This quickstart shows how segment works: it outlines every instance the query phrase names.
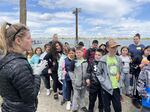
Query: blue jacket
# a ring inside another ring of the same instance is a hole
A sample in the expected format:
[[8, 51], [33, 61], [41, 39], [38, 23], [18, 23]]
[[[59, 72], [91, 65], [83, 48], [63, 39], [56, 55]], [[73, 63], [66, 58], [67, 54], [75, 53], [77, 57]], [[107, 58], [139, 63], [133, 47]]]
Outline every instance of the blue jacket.
[[72, 68], [75, 68], [73, 67], [75, 62], [74, 60], [70, 60], [67, 56], [67, 58], [65, 58], [65, 68], [66, 72], [65, 79], [66, 81], [70, 81], [71, 80], [69, 75], [69, 71], [72, 71]]

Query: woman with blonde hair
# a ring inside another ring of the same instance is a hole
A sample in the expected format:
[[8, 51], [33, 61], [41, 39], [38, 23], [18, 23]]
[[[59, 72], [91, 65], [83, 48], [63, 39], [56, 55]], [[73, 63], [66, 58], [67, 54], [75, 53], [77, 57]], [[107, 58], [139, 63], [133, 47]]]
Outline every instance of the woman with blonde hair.
[[[3, 58], [6, 53], [5, 47], [6, 49], [6, 43], [4, 43], [2, 42], [6, 40], [2, 39], [4, 38], [0, 39], [0, 60]], [[0, 37], [2, 37], [2, 34], [0, 32]]]
[[40, 77], [39, 75], [41, 72], [45, 67], [47, 63], [48, 62], [44, 61], [33, 71], [25, 56], [24, 57], [24, 52], [30, 49], [32, 45], [32, 41], [29, 29], [24, 25], [22, 24], [13, 24], [5, 23], [1, 26], [0, 33], [0, 50], [1, 54], [0, 54], [2, 57], [0, 61], [0, 95], [3, 99], [2, 107], [1, 108], [2, 112], [35, 112], [37, 107], [37, 96], [39, 91], [40, 85]]

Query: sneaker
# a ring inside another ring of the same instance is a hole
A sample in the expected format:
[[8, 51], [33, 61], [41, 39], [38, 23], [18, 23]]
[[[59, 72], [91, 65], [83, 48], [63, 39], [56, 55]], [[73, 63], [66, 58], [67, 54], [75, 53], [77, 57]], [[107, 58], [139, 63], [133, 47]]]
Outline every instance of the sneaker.
[[82, 107], [81, 110], [81, 111], [85, 112], [89, 112], [88, 111], [86, 107]]
[[57, 100], [58, 98], [58, 94], [54, 94], [54, 99]]
[[67, 101], [66, 108], [66, 110], [71, 110], [71, 102], [69, 101]]
[[53, 90], [53, 88], [50, 88], [51, 93]]
[[138, 100], [133, 98], [132, 100], [132, 104], [137, 108], [140, 109], [141, 107], [140, 102], [139, 104]]
[[50, 89], [47, 89], [46, 91], [46, 95], [49, 96], [50, 94]]

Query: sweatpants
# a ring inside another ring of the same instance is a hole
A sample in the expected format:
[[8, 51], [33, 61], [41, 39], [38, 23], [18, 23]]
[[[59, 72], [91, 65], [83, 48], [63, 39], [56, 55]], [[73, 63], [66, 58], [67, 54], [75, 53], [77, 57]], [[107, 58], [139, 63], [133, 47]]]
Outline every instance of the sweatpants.
[[74, 91], [72, 105], [72, 110], [75, 111], [73, 110], [78, 110], [78, 106], [79, 108], [78, 103], [80, 104], [80, 108], [85, 107], [85, 103], [84, 98], [85, 98], [86, 88], [79, 89], [73, 88]]
[[102, 111], [103, 109], [102, 99], [101, 92], [101, 88], [102, 87], [98, 88], [94, 91], [89, 91], [89, 110], [88, 108], [89, 111], [87, 112], [94, 112], [95, 101], [96, 101], [98, 95], [98, 104], [99, 112], [104, 112]]
[[125, 87], [125, 94], [131, 94], [131, 92], [129, 88], [130, 86], [130, 74], [128, 73], [124, 73], [124, 77], [123, 80]]
[[122, 111], [121, 106], [121, 99], [120, 90], [118, 87], [117, 89], [113, 89], [113, 95], [109, 94], [108, 92], [103, 89], [102, 90], [102, 95], [103, 107], [105, 112], [111, 112], [111, 107], [110, 109], [111, 102], [112, 100], [113, 109], [114, 107], [115, 112], [121, 112]]

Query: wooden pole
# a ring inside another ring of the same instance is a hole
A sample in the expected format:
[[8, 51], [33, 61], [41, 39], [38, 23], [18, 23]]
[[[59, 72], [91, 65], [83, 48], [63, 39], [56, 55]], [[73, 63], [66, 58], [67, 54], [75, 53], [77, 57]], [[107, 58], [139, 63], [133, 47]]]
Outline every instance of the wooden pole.
[[76, 32], [76, 36], [75, 40], [76, 42], [75, 43], [77, 46], [79, 38], [78, 35], [78, 15], [81, 10], [80, 8], [76, 8], [73, 12], [74, 15], [75, 13], [76, 20], [76, 24], [75, 28]]
[[20, 23], [21, 23], [26, 25], [26, 0], [20, 0]]
[[79, 41], [78, 34], [78, 8], [76, 8], [76, 14], [75, 12], [76, 18], [76, 44], [78, 44], [78, 39]]

